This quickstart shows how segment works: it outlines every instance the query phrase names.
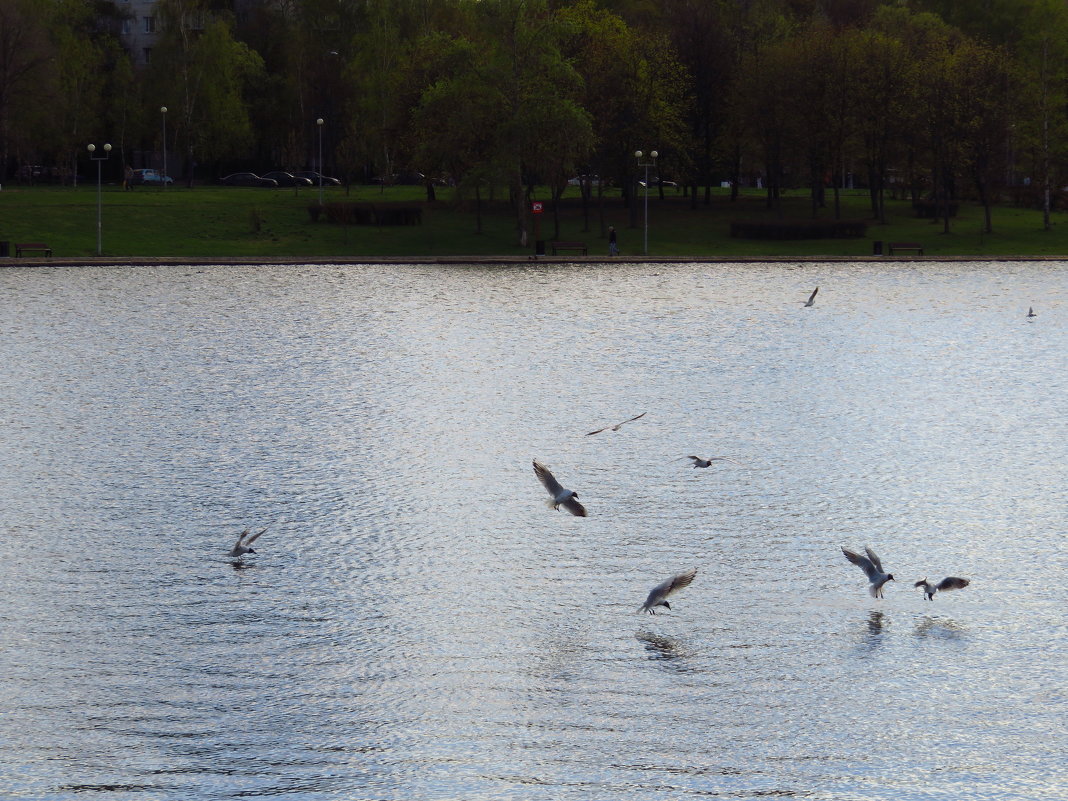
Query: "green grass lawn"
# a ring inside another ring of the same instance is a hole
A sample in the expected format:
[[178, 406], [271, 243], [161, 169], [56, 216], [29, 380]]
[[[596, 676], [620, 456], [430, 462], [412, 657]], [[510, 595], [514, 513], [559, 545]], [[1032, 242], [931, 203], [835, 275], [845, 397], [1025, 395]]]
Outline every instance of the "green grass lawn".
[[[340, 226], [312, 221], [307, 208], [318, 201], [318, 189], [259, 189], [212, 186], [122, 189], [114, 185], [102, 189], [103, 253], [112, 257], [370, 257], [525, 256], [533, 252], [533, 242], [525, 249], [515, 245], [514, 222], [505, 202], [484, 203], [482, 234], [477, 232], [473, 207], [454, 203], [450, 189], [438, 189], [438, 201], [428, 205], [422, 187], [361, 187], [325, 189], [326, 200], [419, 205], [423, 210], [421, 226]], [[649, 254], [656, 257], [705, 258], [871, 256], [873, 240], [922, 242], [929, 256], [1052, 256], [1068, 253], [1068, 226], [1062, 229], [1060, 212], [1051, 231], [1043, 231], [1040, 211], [1005, 206], [994, 209], [994, 234], [982, 234], [982, 207], [963, 203], [949, 234], [943, 234], [941, 223], [916, 218], [906, 201], [888, 201], [888, 225], [870, 224], [865, 238], [780, 241], [740, 240], [728, 236], [732, 219], [770, 218], [761, 192], [752, 189], [732, 204], [725, 189], [717, 192], [710, 203], [691, 210], [688, 198], [669, 190], [663, 201], [655, 193], [649, 197]], [[79, 257], [96, 255], [96, 184], [73, 188], [4, 186], [0, 194], [0, 240], [15, 242], [43, 241], [53, 248], [55, 257]], [[559, 239], [586, 241], [592, 257], [608, 254], [596, 201], [591, 205], [587, 230], [577, 188], [570, 188], [561, 205]], [[603, 204], [604, 224], [617, 227], [621, 256], [641, 256], [644, 222], [642, 197], [634, 215], [624, 207], [616, 189], [610, 191]], [[860, 220], [868, 216], [867, 194], [854, 190], [843, 197], [843, 217]], [[798, 190], [784, 200], [784, 216], [800, 219], [809, 217], [808, 195]], [[549, 203], [540, 220], [542, 240], [557, 238]], [[831, 218], [830, 208], [819, 216]]]

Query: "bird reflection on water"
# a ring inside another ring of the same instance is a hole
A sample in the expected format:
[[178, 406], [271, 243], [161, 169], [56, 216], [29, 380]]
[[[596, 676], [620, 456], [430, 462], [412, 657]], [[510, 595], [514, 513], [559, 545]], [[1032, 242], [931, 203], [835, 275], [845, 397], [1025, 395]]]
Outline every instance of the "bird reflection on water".
[[959, 640], [966, 637], [968, 631], [964, 625], [948, 618], [925, 615], [916, 620], [913, 633], [916, 637], [923, 638], [929, 637], [947, 640]]
[[648, 654], [648, 658], [680, 672], [692, 672], [697, 669], [690, 663], [690, 659], [694, 654], [693, 649], [688, 646], [685, 641], [679, 638], [661, 635], [646, 631], [637, 631], [635, 637], [638, 641], [642, 642]]

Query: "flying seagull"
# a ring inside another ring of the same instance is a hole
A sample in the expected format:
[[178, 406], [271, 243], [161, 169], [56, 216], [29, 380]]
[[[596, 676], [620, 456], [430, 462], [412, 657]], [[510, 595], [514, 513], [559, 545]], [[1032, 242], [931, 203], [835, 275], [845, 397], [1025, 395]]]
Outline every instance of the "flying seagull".
[[246, 528], [239, 536], [228, 556], [232, 558], [239, 558], [248, 553], [256, 553], [251, 546], [256, 539], [266, 532], [266, 528], [253, 535], [250, 536], [250, 529]]
[[691, 459], [693, 463], [693, 468], [707, 468], [711, 466], [713, 462], [722, 461], [726, 461], [741, 466], [747, 466], [742, 463], [729, 457], [723, 456], [714, 456], [707, 459], [692, 455], [683, 458]]
[[869, 547], [865, 546], [866, 557], [844, 547], [840, 548], [849, 561], [863, 569], [868, 577], [870, 582], [869, 591], [873, 598], [883, 598], [883, 586], [889, 581], [894, 580], [893, 575], [884, 572], [879, 558]]
[[643, 605], [639, 608], [638, 612], [647, 612], [651, 614], [656, 614], [655, 609], [658, 605], [671, 610], [670, 604], [666, 599], [675, 592], [689, 585], [696, 575], [697, 569], [693, 568], [688, 571], [673, 576], [652, 589]]
[[607, 430], [618, 431], [625, 424], [639, 419], [645, 416], [646, 412], [643, 413], [614, 425], [607, 426], [587, 433], [588, 436], [597, 434]]
[[817, 294], [819, 290], [819, 287], [816, 287], [808, 298], [804, 303], [804, 307], [810, 307], [814, 306], [814, 302]]
[[943, 579], [936, 584], [928, 582], [926, 578], [920, 581], [915, 582], [914, 587], [923, 587], [925, 596], [927, 600], [931, 601], [937, 592], [963, 588], [968, 586], [970, 583], [969, 579], [950, 576]]
[[560, 484], [546, 466], [534, 459], [533, 468], [535, 473], [552, 498], [547, 502], [553, 509], [558, 510], [562, 504], [573, 516], [588, 517], [586, 508], [579, 502], [577, 492], [566, 489]]
[[1034, 318], [1038, 315], [1034, 312], [1033, 307], [1029, 307], [1029, 312], [1028, 310], [1027, 318]]

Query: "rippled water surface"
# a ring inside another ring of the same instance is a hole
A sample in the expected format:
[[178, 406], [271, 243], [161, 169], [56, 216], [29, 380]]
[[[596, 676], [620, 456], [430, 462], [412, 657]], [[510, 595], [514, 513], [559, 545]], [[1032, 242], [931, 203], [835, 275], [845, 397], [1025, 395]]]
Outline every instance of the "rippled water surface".
[[[1064, 264], [421, 266], [8, 269], [0, 270], [0, 787], [12, 799], [542, 799], [1068, 799], [1068, 672], [1066, 504], [1068, 461], [1068, 272]], [[530, 466], [544, 460], [591, 511], [585, 520], [551, 510]], [[897, 578], [881, 601], [867, 597], [865, 576], [839, 550], [869, 544]], [[698, 577], [656, 618], [634, 614], [653, 584], [693, 566]], [[967, 576], [972, 586], [925, 602], [914, 580]], [[239, 565], [226, 553], [243, 527], [269, 529]], [[743, 463], [691, 469], [689, 455], [728, 455]], [[644, 418], [592, 437], [585, 432], [644, 412]], [[816, 306], [801, 304], [818, 284]]]

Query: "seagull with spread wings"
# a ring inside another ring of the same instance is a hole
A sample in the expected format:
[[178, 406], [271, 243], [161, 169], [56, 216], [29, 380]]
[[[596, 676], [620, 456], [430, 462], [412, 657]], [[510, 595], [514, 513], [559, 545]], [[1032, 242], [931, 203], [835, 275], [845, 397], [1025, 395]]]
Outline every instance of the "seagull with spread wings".
[[693, 468], [709, 468], [714, 462], [721, 461], [730, 462], [737, 465], [745, 467], [746, 465], [730, 457], [722, 456], [714, 456], [707, 459], [690, 455], [692, 456], [682, 457], [693, 461]]
[[546, 466], [534, 459], [533, 468], [535, 473], [551, 497], [548, 502], [549, 506], [556, 510], [562, 506], [575, 516], [588, 517], [587, 511], [578, 499], [578, 493], [563, 487]]
[[889, 581], [895, 580], [893, 575], [884, 571], [879, 558], [869, 547], [865, 546], [866, 557], [844, 547], [841, 547], [842, 552], [849, 561], [863, 569], [869, 580], [869, 591], [873, 598], [883, 598], [883, 587]]
[[248, 553], [257, 553], [251, 546], [256, 539], [266, 532], [267, 527], [255, 534], [250, 536], [250, 529], [246, 528], [239, 536], [228, 556], [232, 558], [239, 558]]
[[696, 567], [676, 575], [659, 584], [651, 590], [645, 602], [637, 611], [651, 614], [656, 614], [655, 607], [662, 606], [670, 610], [670, 603], [666, 600], [672, 594], [688, 586], [693, 580], [697, 572]]
[[587, 433], [588, 436], [597, 434], [607, 430], [615, 431], [619, 431], [624, 424], [637, 420], [645, 416], [646, 412], [642, 413], [629, 419], [616, 424], [607, 426]]
[[961, 589], [970, 585], [970, 580], [963, 578], [950, 576], [943, 578], [938, 584], [928, 582], [926, 578], [920, 581], [915, 582], [914, 587], [923, 587], [924, 593], [927, 600], [932, 601], [935, 594], [939, 591], [946, 591], [956, 589]]

